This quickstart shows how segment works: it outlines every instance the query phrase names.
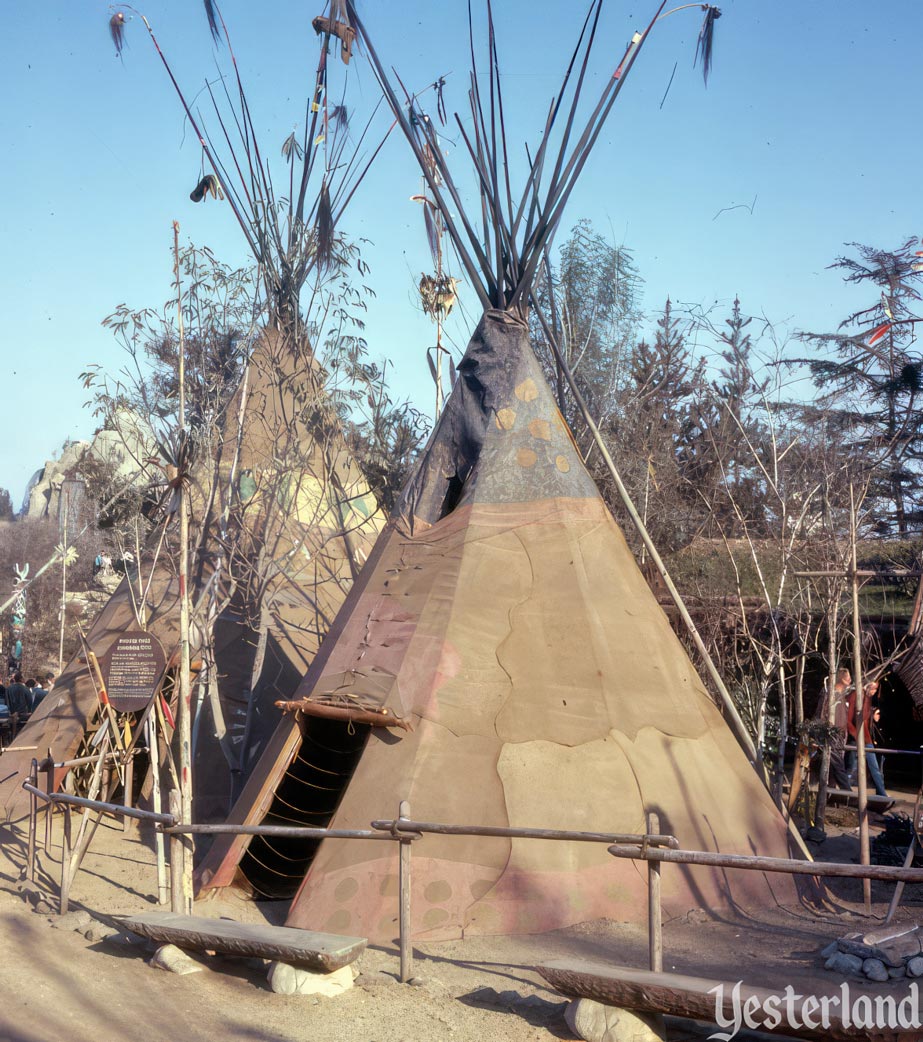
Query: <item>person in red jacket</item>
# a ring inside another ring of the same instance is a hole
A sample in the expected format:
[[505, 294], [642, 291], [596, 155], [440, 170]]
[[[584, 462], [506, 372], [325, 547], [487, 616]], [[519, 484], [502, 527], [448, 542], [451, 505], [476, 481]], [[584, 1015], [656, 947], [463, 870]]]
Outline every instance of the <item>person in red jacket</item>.
[[[877, 704], [879, 685], [877, 681], [872, 681], [865, 686], [862, 712], [866, 762], [869, 774], [877, 795], [887, 797], [879, 760], [874, 750], [875, 746], [871, 729], [877, 726], [880, 720], [880, 710]], [[858, 726], [855, 691], [852, 691], [847, 700], [848, 721], [847, 731], [851, 740], [856, 743], [858, 734]], [[856, 764], [857, 754], [852, 752], [851, 763]]]

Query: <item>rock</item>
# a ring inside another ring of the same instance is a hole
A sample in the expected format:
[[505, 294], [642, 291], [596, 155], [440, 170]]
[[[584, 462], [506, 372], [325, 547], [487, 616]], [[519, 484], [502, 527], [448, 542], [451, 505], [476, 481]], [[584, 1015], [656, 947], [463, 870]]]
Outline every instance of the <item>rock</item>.
[[271, 991], [277, 994], [299, 994], [319, 996], [335, 996], [353, 987], [354, 979], [352, 967], [346, 966], [329, 974], [318, 973], [279, 962], [272, 962], [269, 967], [268, 980]]
[[899, 967], [888, 967], [888, 974], [890, 979], [906, 978], [906, 967], [903, 966]]
[[177, 946], [170, 944], [159, 947], [150, 960], [149, 965], [170, 972], [182, 975], [203, 971], [204, 967]]
[[839, 951], [827, 959], [824, 965], [824, 968], [843, 975], [858, 974], [862, 972], [863, 960], [855, 955], [847, 954]]
[[821, 958], [828, 959], [839, 950], [838, 943], [835, 939], [820, 952]]
[[907, 962], [905, 967], [907, 976], [914, 977], [918, 977], [923, 976], [923, 956], [918, 956], [913, 958], [912, 958]]
[[92, 923], [89, 927], [82, 931], [84, 938], [91, 942], [99, 942], [115, 940], [119, 937], [119, 931], [111, 927], [101, 923]]
[[537, 995], [530, 995], [519, 999], [514, 1006], [515, 1011], [531, 1023], [543, 1023], [564, 1015], [568, 1003], [564, 1002], [547, 1000]]
[[866, 959], [862, 965], [863, 972], [868, 979], [878, 982], [886, 982], [889, 978], [889, 974], [888, 969], [882, 961], [877, 959]]
[[569, 1003], [564, 1015], [567, 1025], [578, 1037], [590, 1042], [662, 1042], [666, 1037], [663, 1019], [660, 1015], [650, 1016], [638, 1014], [617, 1007], [605, 1005], [590, 999], [581, 998]]
[[43, 898], [37, 900], [33, 907], [33, 912], [43, 915], [50, 915], [54, 914], [55, 910], [54, 906], [47, 900]]
[[85, 911], [74, 911], [59, 915], [54, 917], [51, 921], [51, 926], [56, 929], [80, 931], [89, 926], [93, 920], [90, 914]]

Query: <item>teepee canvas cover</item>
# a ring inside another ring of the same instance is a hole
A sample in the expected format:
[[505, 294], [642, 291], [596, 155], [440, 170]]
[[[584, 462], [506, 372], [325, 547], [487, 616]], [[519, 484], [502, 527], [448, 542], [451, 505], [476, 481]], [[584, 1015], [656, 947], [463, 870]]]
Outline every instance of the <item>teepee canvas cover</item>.
[[[420, 466], [298, 694], [323, 702], [343, 696], [413, 722], [414, 732], [373, 730], [330, 827], [365, 828], [371, 819], [395, 817], [399, 800], [408, 799], [415, 820], [644, 833], [646, 811], [658, 811], [662, 827], [689, 848], [790, 856], [785, 823], [701, 683], [581, 461], [531, 350], [525, 325], [510, 313], [490, 309], [483, 318], [459, 367], [460, 378]], [[414, 845], [414, 936], [542, 931], [601, 916], [632, 921], [645, 906], [646, 871], [634, 863], [615, 862], [601, 845], [469, 837], [426, 837]], [[385, 939], [396, 934], [397, 849], [381, 843], [327, 840], [322, 843], [291, 907], [288, 925]], [[679, 869], [664, 874], [664, 904], [672, 915], [697, 907], [765, 904], [769, 885], [779, 899], [795, 897], [793, 888], [758, 875]], [[207, 886], [228, 883], [244, 841], [217, 845], [207, 863]], [[257, 768], [240, 802], [260, 821], [266, 783]]]
[[[565, 204], [630, 68], [664, 5], [644, 33], [636, 34], [580, 133], [576, 128], [577, 101], [603, 3], [594, 0], [519, 201], [511, 193], [494, 26], [489, 31], [490, 104], [485, 113], [475, 74], [469, 95], [474, 136], [464, 138], [476, 169], [483, 225], [468, 219], [431, 122], [413, 98], [408, 107], [398, 98], [351, 4], [349, 9], [395, 117], [408, 139], [485, 313], [458, 368], [459, 379], [424, 457], [298, 692], [311, 702], [383, 707], [415, 730], [372, 730], [354, 768], [326, 761], [324, 772], [345, 786], [329, 825], [353, 828], [396, 816], [400, 800], [409, 800], [412, 818], [458, 824], [643, 832], [649, 811], [688, 848], [789, 856], [787, 825], [715, 707], [653, 595], [584, 466], [530, 348], [527, 319], [532, 284]], [[541, 931], [600, 916], [633, 921], [645, 916], [645, 870], [592, 844], [427, 835], [413, 849], [414, 935], [435, 938], [474, 932]], [[291, 906], [289, 925], [388, 939], [396, 933], [397, 852], [383, 843], [325, 839], [307, 859], [309, 867]], [[674, 915], [702, 906], [764, 905], [770, 891], [778, 901], [796, 900], [791, 880], [697, 869], [664, 872], [664, 905]], [[288, 802], [272, 798], [281, 781], [296, 783], [321, 742], [310, 714], [300, 724], [307, 752], [293, 734], [266, 751], [231, 817], [234, 822], [276, 822]], [[264, 880], [274, 848], [266, 839], [251, 861], [246, 837], [217, 841], [199, 875], [202, 887], [228, 885], [239, 863], [248, 878]], [[547, 148], [559, 114], [564, 124], [556, 157]], [[276, 868], [295, 863], [291, 847], [276, 851]], [[562, 102], [573, 71], [577, 83], [569, 105]]]

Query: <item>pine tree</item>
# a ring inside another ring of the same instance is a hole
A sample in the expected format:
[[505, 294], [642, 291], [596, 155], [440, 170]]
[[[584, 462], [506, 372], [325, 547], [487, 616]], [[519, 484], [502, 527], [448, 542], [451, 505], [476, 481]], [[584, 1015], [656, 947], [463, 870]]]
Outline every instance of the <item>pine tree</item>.
[[[801, 336], [825, 355], [807, 360], [813, 379], [822, 392], [817, 411], [849, 432], [848, 445], [856, 477], [866, 476], [870, 481], [867, 503], [871, 505], [875, 528], [880, 532], [896, 531], [902, 538], [920, 527], [923, 515], [923, 359], [915, 346], [914, 328], [923, 318], [918, 317], [923, 268], [917, 250], [918, 240], [912, 238], [893, 251], [852, 243], [855, 256], [840, 256], [830, 267], [843, 272], [846, 284], [871, 287], [875, 295], [869, 304], [847, 316], [833, 334], [806, 333]], [[828, 357], [832, 347], [836, 357]]]

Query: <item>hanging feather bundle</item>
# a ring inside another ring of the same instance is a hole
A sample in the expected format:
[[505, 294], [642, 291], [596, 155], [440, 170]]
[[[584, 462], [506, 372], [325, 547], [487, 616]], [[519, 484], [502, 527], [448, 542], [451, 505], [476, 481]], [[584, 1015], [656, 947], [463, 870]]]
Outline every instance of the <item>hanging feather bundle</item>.
[[437, 103], [437, 114], [443, 127], [447, 126], [447, 116], [443, 92], [446, 84], [445, 76], [438, 79], [434, 84], [434, 88], [436, 93]]
[[439, 226], [438, 215], [433, 204], [428, 201], [424, 208], [425, 225], [428, 242], [436, 269], [440, 270], [442, 266], [441, 233]]
[[214, 174], [207, 174], [201, 178], [199, 182], [190, 194], [190, 199], [196, 203], [203, 201], [209, 194], [215, 199], [224, 199], [224, 195], [220, 183]]
[[452, 311], [457, 299], [457, 281], [454, 277], [442, 276], [433, 277], [423, 274], [419, 284], [419, 290], [424, 313], [435, 320], [444, 321]]
[[194, 439], [190, 432], [177, 430], [165, 435], [162, 439], [154, 439], [159, 455], [147, 457], [145, 461], [161, 470], [164, 476], [162, 481], [153, 482], [148, 488], [161, 494], [156, 510], [168, 517], [178, 512], [182, 492], [198, 485], [191, 476], [197, 453]]
[[328, 185], [325, 179], [322, 185], [318, 201], [317, 222], [317, 256], [318, 264], [324, 268], [329, 267], [333, 259], [334, 226], [331, 203]]
[[324, 34], [337, 37], [341, 43], [341, 58], [344, 64], [349, 64], [352, 52], [352, 48], [356, 38], [356, 31], [345, 22], [323, 16], [316, 16], [311, 23], [317, 35]]
[[329, 119], [340, 129], [344, 129], [348, 126], [349, 118], [347, 106], [344, 104], [337, 104], [329, 111]]
[[126, 20], [124, 13], [118, 10], [109, 20], [109, 28], [111, 37], [116, 50], [117, 56], [121, 57], [122, 52], [124, 45], [124, 31]]
[[216, 10], [215, 0], [204, 0], [205, 10], [210, 30], [213, 40], [216, 44], [220, 44], [221, 40], [217, 11]]
[[705, 4], [705, 16], [698, 36], [694, 61], [694, 67], [701, 52], [702, 60], [703, 79], [706, 86], [711, 69], [713, 52], [714, 30], [715, 23], [721, 15], [720, 8]]

